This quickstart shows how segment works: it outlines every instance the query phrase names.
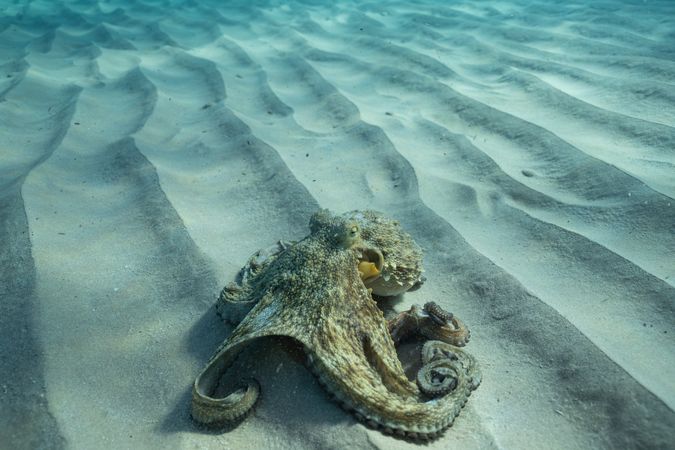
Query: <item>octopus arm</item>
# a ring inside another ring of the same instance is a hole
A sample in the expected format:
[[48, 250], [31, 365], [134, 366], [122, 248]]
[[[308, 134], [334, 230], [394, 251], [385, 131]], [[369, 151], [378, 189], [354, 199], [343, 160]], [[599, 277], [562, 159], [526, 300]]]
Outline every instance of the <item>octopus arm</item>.
[[245, 345], [244, 341], [238, 343], [231, 343], [222, 347], [211, 360], [195, 380], [192, 392], [192, 417], [198, 422], [208, 426], [221, 426], [230, 422], [235, 422], [245, 417], [255, 404], [260, 394], [260, 386], [255, 379], [243, 380], [235, 386], [235, 390], [222, 397], [215, 394], [223, 374], [234, 361]]
[[458, 359], [452, 361], [452, 370], [456, 376], [456, 384], [447, 394], [431, 399], [405, 376], [386, 322], [381, 312], [364, 289], [364, 293], [359, 293], [360, 300], [355, 302], [353, 297], [338, 299], [338, 303], [345, 305], [359, 305], [357, 310], [347, 312], [342, 318], [336, 313], [331, 317], [337, 317], [319, 328], [306, 349], [310, 368], [327, 391], [360, 421], [373, 428], [415, 439], [431, 439], [450, 426], [480, 381], [480, 372], [472, 356], [458, 349], [454, 352]]
[[[453, 390], [441, 397], [427, 400], [422, 395], [400, 395], [386, 389], [383, 384], [370, 377], [362, 377], [358, 381], [349, 376], [359, 367], [333, 366], [331, 357], [327, 359], [314, 353], [310, 355], [310, 366], [322, 385], [344, 408], [352, 413], [360, 421], [373, 428], [379, 428], [386, 432], [417, 439], [432, 439], [452, 424], [473, 391], [481, 381], [474, 359], [465, 354], [466, 358], [456, 363], [457, 383]], [[369, 370], [363, 366], [361, 370]]]
[[[253, 310], [224, 342], [215, 353], [193, 383], [192, 396], [192, 417], [198, 422], [207, 426], [218, 427], [243, 419], [254, 407], [261, 393], [260, 385], [255, 379], [249, 378], [237, 381], [230, 386], [221, 386], [223, 376], [241, 352], [256, 340], [272, 336], [287, 336], [297, 339], [306, 346], [300, 333], [292, 333], [299, 327], [289, 326], [293, 319], [284, 315], [289, 311], [281, 309], [276, 301], [268, 299], [257, 303]], [[220, 395], [221, 387], [226, 394]]]

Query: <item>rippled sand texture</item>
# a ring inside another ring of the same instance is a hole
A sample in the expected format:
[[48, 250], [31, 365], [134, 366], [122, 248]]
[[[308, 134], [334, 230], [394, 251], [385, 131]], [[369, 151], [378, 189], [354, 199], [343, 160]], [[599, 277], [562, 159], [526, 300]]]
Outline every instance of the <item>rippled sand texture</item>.
[[397, 307], [434, 300], [461, 316], [472, 328], [471, 350], [482, 364], [484, 380], [451, 430], [427, 448], [668, 448], [675, 440], [675, 4], [670, 1], [626, 2], [457, 1], [449, 2], [242, 2], [110, 0], [106, 1], [2, 1], [0, 22], [0, 448], [371, 448], [414, 447], [365, 428], [329, 401], [299, 359], [276, 344], [261, 349], [241, 370], [258, 373], [264, 395], [254, 414], [228, 434], [197, 430], [188, 416], [190, 383], [228, 330], [219, 323], [211, 306], [217, 293], [252, 252], [277, 240], [303, 237], [310, 214], [320, 206], [339, 211], [372, 207], [398, 218], [425, 249], [428, 284], [407, 296]]

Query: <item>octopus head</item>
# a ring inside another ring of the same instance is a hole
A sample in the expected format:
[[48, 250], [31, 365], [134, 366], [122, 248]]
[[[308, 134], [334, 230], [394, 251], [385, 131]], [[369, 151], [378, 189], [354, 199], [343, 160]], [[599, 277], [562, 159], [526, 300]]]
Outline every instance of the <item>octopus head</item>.
[[365, 256], [364, 261], [384, 261], [381, 266], [377, 266], [378, 272], [370, 271], [363, 262], [359, 264], [359, 271], [363, 274], [373, 274], [366, 277], [362, 277], [367, 288], [371, 289], [374, 294], [383, 297], [397, 296], [409, 290], [413, 290], [420, 286], [423, 282], [422, 252], [410, 235], [403, 231], [398, 222], [387, 218], [382, 214], [375, 211], [354, 211], [341, 215], [344, 219], [354, 222], [359, 226], [360, 242], [360, 247], [364, 249], [370, 249], [370, 252], [362, 252]]
[[312, 235], [321, 239], [328, 243], [330, 246], [339, 250], [353, 250], [358, 258], [357, 269], [361, 278], [364, 282], [372, 280], [378, 277], [381, 273], [384, 263], [382, 252], [378, 249], [364, 242], [361, 235], [361, 226], [357, 220], [349, 217], [332, 215], [328, 210], [322, 209], [313, 215], [310, 221], [310, 228]]
[[350, 249], [358, 245], [361, 241], [360, 228], [357, 222], [352, 220], [348, 220], [342, 217], [333, 215], [326, 209], [322, 209], [312, 216], [310, 222], [310, 230], [312, 235], [326, 241], [329, 245], [339, 249]]

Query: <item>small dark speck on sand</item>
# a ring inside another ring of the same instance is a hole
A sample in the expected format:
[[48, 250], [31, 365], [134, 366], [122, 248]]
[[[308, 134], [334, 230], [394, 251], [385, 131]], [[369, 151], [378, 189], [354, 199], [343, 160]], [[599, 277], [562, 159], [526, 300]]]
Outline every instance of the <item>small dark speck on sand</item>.
[[204, 110], [209, 108], [213, 105], [209, 104], [204, 104], [206, 105], [203, 105], [201, 109]]
[[74, 122], [74, 125], [80, 125], [80, 122]]
[[390, 112], [385, 112], [385, 115], [392, 116], [394, 115]]
[[56, 233], [60, 235], [64, 235], [67, 233], [61, 232]]
[[527, 177], [533, 177], [534, 175], [533, 171], [527, 170], [526, 169], [521, 171], [522, 174]]
[[305, 153], [307, 154], [304, 156], [309, 157], [309, 153]]
[[240, 79], [244, 78], [239, 74], [234, 75], [236, 76], [236, 78]]
[[12, 78], [13, 75], [11, 74], [7, 74], [6, 77], [8, 78]]

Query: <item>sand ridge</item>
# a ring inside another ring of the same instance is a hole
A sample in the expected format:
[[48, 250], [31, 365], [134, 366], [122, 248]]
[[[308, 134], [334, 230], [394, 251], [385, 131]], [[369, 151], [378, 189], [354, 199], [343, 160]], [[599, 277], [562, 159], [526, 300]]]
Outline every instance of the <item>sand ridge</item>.
[[675, 295], [675, 100], [672, 89], [675, 78], [675, 10], [669, 1], [596, 2], [591, 6], [538, 1], [454, 2], [231, 2], [152, 0], [89, 2], [43, 0], [3, 5], [0, 10], [0, 209], [2, 280], [3, 379], [2, 411], [13, 411], [0, 420], [0, 447], [231, 448], [410, 448], [415, 446], [364, 428], [330, 401], [301, 363], [301, 357], [278, 343], [256, 349], [234, 369], [257, 375], [264, 395], [253, 416], [226, 434], [201, 431], [188, 418], [190, 382], [229, 330], [219, 322], [211, 306], [216, 295], [252, 252], [277, 240], [303, 237], [310, 214], [320, 206], [339, 211], [371, 207], [398, 219], [424, 248], [428, 282], [396, 307], [433, 300], [462, 317], [472, 329], [471, 350], [481, 363], [485, 380], [451, 429], [428, 448], [528, 448], [667, 448], [675, 439], [675, 354], [673, 318]]

